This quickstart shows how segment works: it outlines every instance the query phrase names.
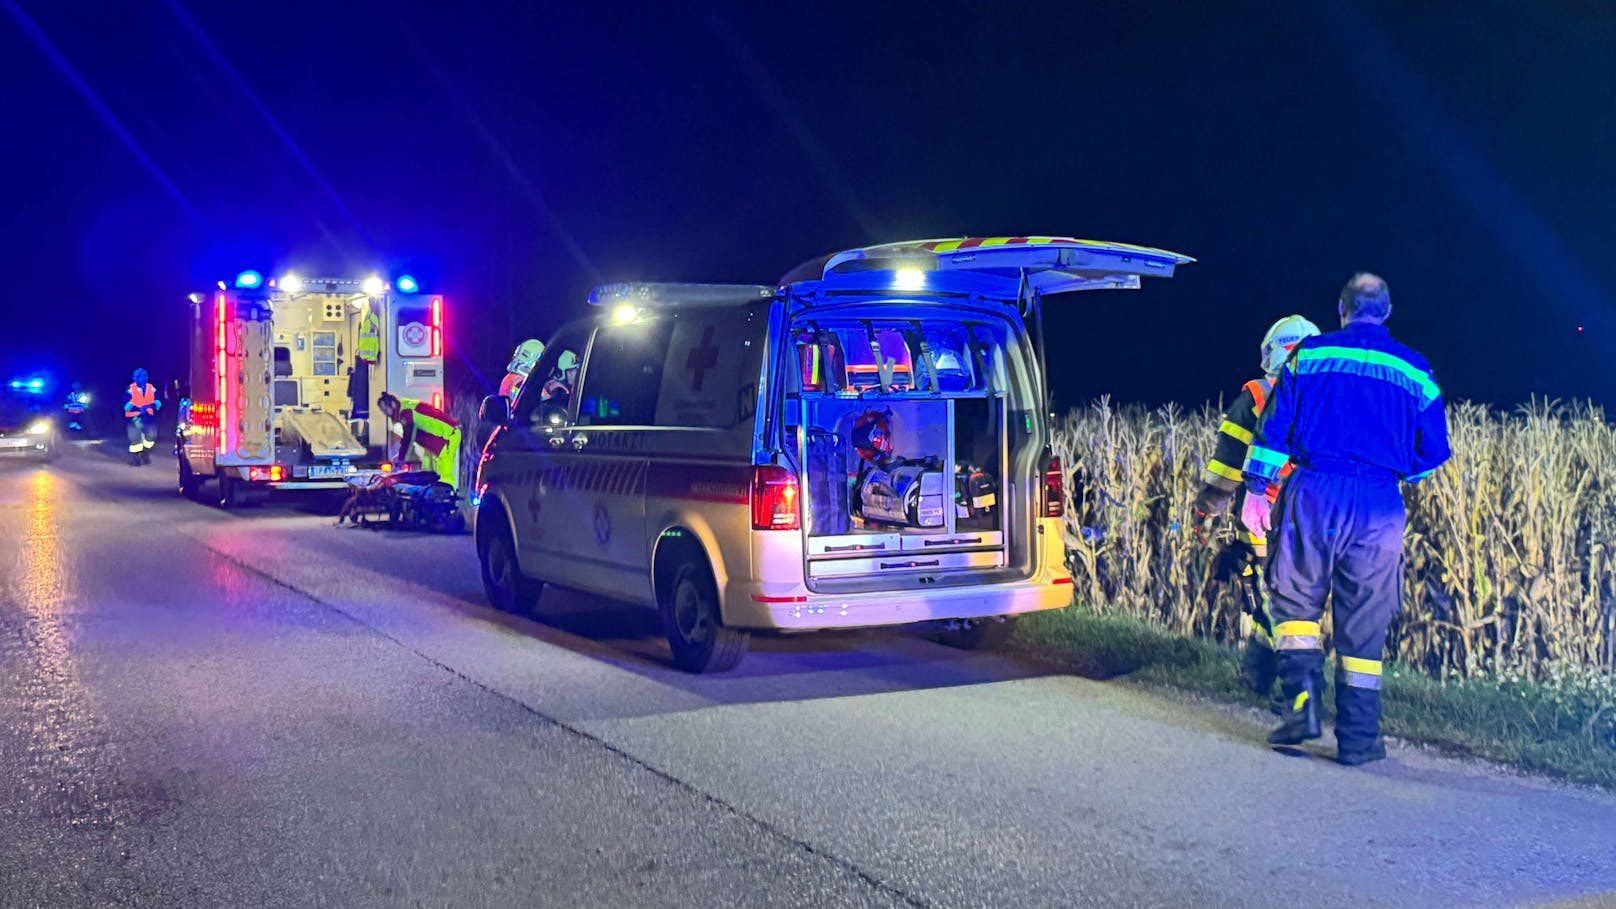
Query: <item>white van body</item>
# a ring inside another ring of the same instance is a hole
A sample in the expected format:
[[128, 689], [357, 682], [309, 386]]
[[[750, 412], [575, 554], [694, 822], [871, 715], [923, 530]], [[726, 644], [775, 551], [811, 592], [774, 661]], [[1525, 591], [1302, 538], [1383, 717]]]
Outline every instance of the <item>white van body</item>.
[[590, 299], [602, 312], [559, 331], [514, 402], [492, 397], [484, 408], [497, 427], [484, 449], [476, 486], [478, 551], [490, 600], [507, 609], [530, 606], [545, 582], [660, 609], [677, 664], [696, 672], [727, 669], [739, 661], [750, 630], [792, 631], [926, 623], [956, 645], [977, 646], [1003, 637], [1014, 615], [1069, 605], [1072, 587], [1061, 536], [1062, 482], [1051, 456], [1039, 316], [1043, 294], [1085, 289], [1138, 287], [1142, 276], [1168, 276], [1189, 257], [1143, 247], [1056, 238], [996, 238], [906, 243], [849, 251], [805, 265], [776, 286], [639, 284], [598, 287]]

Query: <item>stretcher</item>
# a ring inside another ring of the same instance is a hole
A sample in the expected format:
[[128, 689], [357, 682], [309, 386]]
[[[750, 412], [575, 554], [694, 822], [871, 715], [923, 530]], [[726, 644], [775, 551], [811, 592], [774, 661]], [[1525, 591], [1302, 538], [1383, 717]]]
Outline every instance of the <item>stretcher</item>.
[[345, 518], [355, 525], [399, 528], [438, 533], [462, 534], [466, 527], [460, 508], [461, 498], [452, 486], [439, 480], [435, 472], [417, 470], [352, 478], [350, 496], [338, 517], [339, 526]]

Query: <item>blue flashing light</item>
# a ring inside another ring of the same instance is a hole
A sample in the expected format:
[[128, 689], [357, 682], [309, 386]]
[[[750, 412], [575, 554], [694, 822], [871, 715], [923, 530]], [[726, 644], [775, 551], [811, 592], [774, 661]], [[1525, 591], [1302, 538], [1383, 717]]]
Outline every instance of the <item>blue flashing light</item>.
[[43, 380], [36, 378], [29, 381], [28, 386], [31, 390], [40, 390], [43, 388], [44, 384]]
[[24, 384], [21, 380], [11, 380], [8, 386], [12, 389], [21, 389]]
[[395, 284], [398, 290], [402, 293], [411, 294], [416, 293], [419, 289], [418, 282], [410, 275], [400, 275], [396, 280]]
[[262, 276], [259, 272], [252, 270], [246, 270], [239, 273], [234, 281], [237, 288], [252, 289], [258, 288], [262, 286], [263, 280]]

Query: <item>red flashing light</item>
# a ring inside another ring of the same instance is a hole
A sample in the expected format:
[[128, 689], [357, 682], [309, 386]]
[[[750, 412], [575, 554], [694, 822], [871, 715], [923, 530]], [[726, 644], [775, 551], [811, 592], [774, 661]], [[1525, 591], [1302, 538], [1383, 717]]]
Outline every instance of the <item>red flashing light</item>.
[[755, 466], [751, 494], [753, 528], [759, 530], [797, 530], [800, 526], [798, 507], [798, 480], [788, 469], [777, 465], [761, 465]]
[[431, 401], [433, 407], [441, 410], [443, 406], [443, 392], [433, 392]]
[[431, 303], [432, 339], [431, 356], [443, 356], [443, 325], [442, 302], [441, 298], [434, 298]]
[[227, 312], [227, 296], [221, 292], [216, 298], [217, 318], [217, 354], [216, 367], [218, 387], [217, 409], [218, 415], [218, 447], [222, 450], [227, 449], [228, 410], [227, 393], [227, 380], [228, 364], [226, 338]]
[[1049, 463], [1044, 478], [1043, 517], [1058, 518], [1064, 516], [1064, 481], [1060, 457], [1052, 457]]
[[1073, 578], [1069, 576], [1065, 577], [1059, 577], [1051, 580], [1051, 585], [1069, 585], [1073, 584]]

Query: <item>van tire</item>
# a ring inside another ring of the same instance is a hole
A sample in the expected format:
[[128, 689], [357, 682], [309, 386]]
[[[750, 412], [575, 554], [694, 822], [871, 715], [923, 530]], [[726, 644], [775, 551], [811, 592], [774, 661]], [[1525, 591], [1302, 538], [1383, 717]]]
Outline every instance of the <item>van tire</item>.
[[677, 566], [665, 587], [657, 592], [659, 609], [675, 665], [691, 673], [714, 673], [732, 670], [747, 652], [749, 633], [723, 626], [716, 587], [711, 571], [703, 559], [688, 558]]
[[965, 627], [946, 630], [935, 635], [935, 640], [948, 646], [964, 650], [980, 650], [997, 649], [1008, 641], [1014, 629], [1015, 617], [989, 618], [963, 620]]
[[503, 511], [495, 510], [479, 517], [478, 523], [480, 527], [489, 522], [495, 526], [491, 532], [479, 534], [477, 547], [482, 580], [486, 598], [498, 610], [511, 613], [530, 613], [535, 608], [544, 588], [544, 582], [524, 576], [517, 559], [516, 548]]

